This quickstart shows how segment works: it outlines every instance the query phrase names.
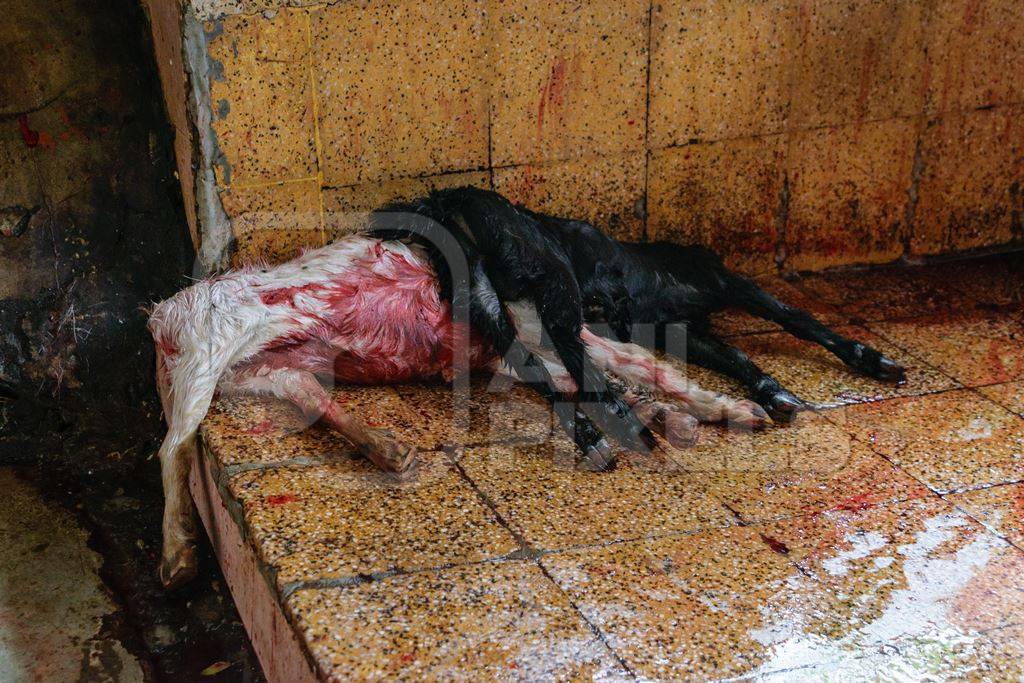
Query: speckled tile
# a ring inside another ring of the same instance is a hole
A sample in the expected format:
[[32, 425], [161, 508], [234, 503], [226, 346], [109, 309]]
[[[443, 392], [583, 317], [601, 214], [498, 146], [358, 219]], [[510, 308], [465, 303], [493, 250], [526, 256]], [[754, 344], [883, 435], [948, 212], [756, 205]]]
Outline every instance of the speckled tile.
[[[827, 663], [794, 669], [785, 669], [757, 679], [792, 683], [820, 683], [824, 681], [876, 681], [964, 680], [968, 681], [1019, 680], [1024, 672], [1021, 656], [1023, 651], [1021, 627], [1011, 626], [978, 633], [955, 630], [935, 636], [901, 639], [895, 646], [853, 647], [836, 655], [836, 659]], [[822, 656], [813, 648], [805, 652], [812, 657]]]
[[958, 506], [991, 530], [1019, 547], [1024, 548], [1024, 484], [1010, 484], [990, 487], [946, 496], [946, 500]]
[[976, 386], [1024, 379], [1024, 312], [1008, 310], [1000, 312], [977, 311], [969, 315], [937, 317], [919, 320], [876, 323], [868, 324], [873, 331], [951, 376], [967, 386]]
[[1018, 624], [988, 631], [982, 635], [986, 646], [985, 652], [990, 656], [979, 658], [978, 662], [968, 662], [969, 670], [976, 680], [1019, 680], [1024, 678], [1024, 625]]
[[465, 172], [395, 180], [344, 187], [330, 187], [324, 189], [325, 230], [328, 242], [365, 228], [368, 213], [391, 202], [415, 199], [426, 195], [433, 190], [469, 186], [490, 189], [490, 175], [486, 172]]
[[1024, 306], [1024, 250], [1010, 253], [998, 254], [983, 258], [974, 258], [947, 264], [943, 270], [983, 307], [1003, 307]]
[[494, 166], [519, 165], [644, 150], [649, 3], [638, 0], [600, 0], [586, 4], [575, 0], [525, 0], [513, 3], [492, 3], [488, 20], [493, 38], [492, 155]]
[[616, 470], [604, 473], [585, 472], [575, 468], [576, 450], [567, 439], [559, 438], [543, 444], [519, 446], [491, 446], [466, 449], [459, 460], [460, 465], [511, 527], [535, 547], [548, 549], [606, 542], [674, 531], [689, 531], [732, 523], [732, 517], [708, 493], [703, 474], [686, 471], [663, 452], [644, 456], [621, 452]]
[[801, 45], [788, 77], [793, 86], [790, 124], [799, 128], [843, 124], [919, 114], [923, 105], [925, 85], [923, 42], [923, 22], [926, 0], [864, 0], [854, 3], [836, 0], [800, 3], [800, 17], [796, 27]]
[[895, 260], [904, 253], [905, 212], [916, 143], [915, 123], [911, 120], [895, 119], [886, 121], [800, 131], [792, 135], [788, 155], [790, 198], [785, 232], [786, 268], [794, 270], [819, 270], [826, 267], [858, 263], [879, 263]]
[[[799, 287], [800, 279], [792, 283], [777, 277], [763, 277], [754, 279], [759, 286], [784, 304], [804, 310], [827, 326], [837, 326], [848, 322], [848, 317], [818, 296], [812, 287], [813, 294], [806, 293]], [[712, 331], [721, 336], [729, 336], [762, 332], [777, 331], [781, 329], [779, 325], [736, 309], [730, 309], [712, 316]]]
[[699, 139], [703, 141], [780, 132], [784, 126], [789, 104], [788, 84], [785, 69], [794, 58], [793, 29], [796, 18], [796, 2], [777, 3], [743, 0], [727, 2], [669, 0], [652, 5], [649, 144], [655, 149]]
[[283, 401], [259, 397], [229, 397], [216, 399], [200, 428], [202, 439], [218, 466], [251, 465], [289, 461], [296, 462], [321, 462], [356, 456], [354, 447], [340, 435], [318, 424], [314, 424], [297, 409]]
[[766, 526], [765, 533], [787, 550], [787, 557], [822, 584], [823, 590], [804, 596], [817, 622], [814, 629], [822, 633], [856, 640], [862, 647], [883, 645], [898, 650], [923, 647], [923, 641], [956, 642], [958, 636], [969, 638], [984, 630], [1016, 623], [1024, 603], [1024, 553], [1003, 541], [962, 512], [940, 499], [931, 498], [795, 518]]
[[[739, 527], [687, 536], [629, 543], [544, 556], [541, 562], [621, 658], [641, 677], [662, 680], [698, 677], [704, 679], [751, 675], [755, 678], [783, 670], [785, 679], [805, 677], [792, 669], [818, 664], [831, 671], [857, 671], [854, 661], [868, 655], [899, 653], [900, 664], [912, 672], [927, 672], [936, 665], [935, 655], [985, 639], [982, 632], [1011, 620], [1024, 599], [1024, 584], [1020, 573], [1024, 556], [940, 500], [934, 499], [800, 517], [771, 525]], [[986, 651], [985, 645], [961, 651], [965, 658]]]
[[927, 396], [897, 399], [852, 407], [846, 411], [847, 427], [860, 439], [871, 444], [873, 449], [937, 491], [949, 492], [1024, 480], [1024, 421], [1002, 407], [968, 390], [960, 390]]
[[934, 2], [928, 19], [927, 44], [929, 83], [927, 104], [929, 113], [969, 110], [980, 107], [1024, 101], [1024, 88], [1018, 75], [1024, 71], [1024, 15], [1018, 3], [995, 0], [939, 0]]
[[482, 0], [422, 3], [411, 0], [361, 1], [331, 4], [313, 13], [324, 177], [327, 185], [348, 185], [408, 176], [484, 168], [487, 163], [488, 118], [484, 4]]
[[809, 275], [800, 280], [798, 286], [809, 296], [815, 296], [839, 309], [850, 321], [878, 321], [899, 318], [913, 318], [939, 314], [975, 310], [978, 303], [968, 283], [980, 275], [972, 268], [950, 264], [933, 266], [889, 267], [866, 270], [861, 269]]
[[534, 391], [506, 375], [498, 374], [491, 376], [474, 376], [471, 381], [469, 401], [464, 405], [468, 410], [457, 412], [458, 398], [453, 386], [422, 384], [403, 384], [396, 388], [406, 408], [417, 416], [420, 423], [430, 434], [429, 440], [439, 446], [459, 446], [506, 442], [521, 442], [540, 443], [561, 431], [554, 418], [550, 405]]
[[272, 468], [244, 471], [229, 478], [226, 491], [238, 501], [244, 516], [245, 528], [260, 558], [275, 570], [279, 588], [296, 581], [343, 578], [396, 570], [413, 570], [505, 556], [519, 547], [512, 536], [501, 526], [442, 452], [421, 453], [417, 473], [401, 484], [364, 459], [342, 459], [330, 464], [296, 468]]
[[907, 371], [907, 380], [903, 385], [873, 379], [846, 366], [843, 362], [819, 345], [798, 339], [788, 333], [772, 333], [749, 335], [731, 338], [730, 342], [748, 354], [759, 367], [776, 378], [784, 386], [802, 399], [818, 406], [833, 406], [934, 392], [959, 386], [956, 382], [863, 327], [841, 326], [834, 328], [837, 333], [869, 345], [903, 365]]
[[653, 152], [650, 159], [648, 189], [649, 200], [648, 239], [687, 243], [696, 243], [711, 247], [723, 257], [729, 266], [751, 275], [775, 270], [776, 244], [778, 240], [776, 215], [781, 202], [785, 149], [785, 137], [777, 135], [686, 146]]
[[212, 125], [222, 157], [215, 162], [218, 184], [229, 185], [312, 177], [316, 174], [316, 159], [313, 106], [309, 67], [308, 17], [305, 11], [284, 9], [269, 19], [262, 15], [234, 16], [206, 24], [209, 57], [211, 61], [210, 97], [213, 114]]
[[1024, 174], [1024, 108], [1018, 106], [963, 113], [949, 113], [929, 122], [921, 137], [922, 171], [919, 184], [910, 249], [915, 254], [933, 254], [1007, 243], [1013, 238], [1020, 239], [1019, 216], [1024, 206], [1024, 199], [1017, 180]]
[[315, 179], [249, 188], [229, 188], [220, 193], [221, 202], [230, 220], [235, 240], [235, 251], [231, 259], [235, 267], [257, 263], [278, 263], [294, 258], [305, 248], [321, 246], [322, 242], [319, 207], [319, 189]]
[[494, 169], [494, 188], [517, 204], [522, 204], [531, 209], [553, 215], [588, 221], [619, 239], [638, 241], [643, 237], [643, 220], [645, 157], [643, 153], [632, 153], [584, 160], [537, 165], [513, 166]]
[[[854, 439], [845, 423], [845, 408], [824, 414], [800, 413], [790, 424], [772, 425], [760, 432], [740, 432], [711, 428], [702, 430], [700, 442], [684, 455], [690, 462], [704, 463], [712, 494], [745, 523], [837, 509], [854, 509], [882, 502], [930, 496], [928, 489], [872, 451], [867, 444]], [[717, 470], [710, 466], [719, 462]]]
[[628, 543], [545, 556], [541, 562], [584, 614], [604, 635], [610, 646], [642, 680], [708, 680], [753, 673], [770, 657], [766, 647], [759, 642], [760, 632], [772, 622], [775, 603], [788, 592], [787, 584], [801, 579], [798, 570], [762, 541], [755, 527], [737, 527], [694, 535]]
[[506, 562], [445, 570], [344, 587], [299, 590], [290, 597], [287, 605], [307, 643], [325, 680], [625, 680], [629, 677], [560, 591], [530, 562]]
[[1020, 381], [977, 388], [977, 391], [991, 400], [1024, 417], [1024, 381]]
[[[554, 418], [550, 406], [535, 392], [505, 375], [473, 377], [466, 414], [455, 410], [456, 395], [452, 386], [441, 383], [412, 383], [390, 386], [340, 385], [330, 389], [333, 400], [371, 426], [388, 429], [400, 440], [425, 451], [457, 446], [507, 442], [540, 443], [562, 433]], [[286, 402], [264, 397], [227, 397], [216, 400], [201, 427], [204, 440], [222, 466], [292, 462], [321, 463], [352, 454], [354, 449], [341, 435], [310, 420]]]

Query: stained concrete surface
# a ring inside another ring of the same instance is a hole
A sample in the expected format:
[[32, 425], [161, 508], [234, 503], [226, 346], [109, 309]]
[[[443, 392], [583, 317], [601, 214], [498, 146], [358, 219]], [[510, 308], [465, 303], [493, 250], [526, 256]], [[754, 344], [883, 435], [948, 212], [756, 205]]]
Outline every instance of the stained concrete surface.
[[99, 574], [103, 558], [87, 546], [88, 534], [68, 512], [44, 500], [39, 492], [17, 475], [12, 468], [1, 468], [0, 489], [4, 492], [0, 512], [0, 544], [5, 550], [0, 556], [0, 681], [108, 681], [127, 682], [144, 680], [143, 666], [109, 630], [119, 609], [105, 587]]

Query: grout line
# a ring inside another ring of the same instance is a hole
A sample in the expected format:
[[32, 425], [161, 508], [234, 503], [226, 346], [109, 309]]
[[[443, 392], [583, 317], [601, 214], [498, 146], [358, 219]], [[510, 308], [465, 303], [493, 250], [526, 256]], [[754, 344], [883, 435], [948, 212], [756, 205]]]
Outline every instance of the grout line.
[[[957, 510], [972, 520], [984, 529], [990, 534], [1000, 539], [1011, 547], [1024, 552], [1024, 547], [1011, 539], [997, 529], [991, 526], [982, 519], [970, 509], [956, 502], [948, 500], [944, 495], [942, 499], [951, 504]], [[986, 488], [994, 488], [1005, 484], [1001, 484], [987, 487]], [[1001, 627], [995, 627], [994, 630]]]
[[492, 499], [482, 491], [473, 479], [467, 473], [460, 462], [454, 459], [449, 451], [450, 460], [462, 479], [469, 485], [484, 506], [490, 510], [499, 524], [506, 529], [520, 546], [520, 551], [529, 557], [535, 558], [537, 550], [533, 548], [522, 534], [515, 530], [500, 512]]
[[984, 400], [999, 406], [1013, 415], [1024, 419], [1024, 413], [1018, 411], [1003, 403], [984, 394], [980, 389], [1007, 385], [1021, 382], [1024, 378], [1018, 379], [978, 385], [967, 387], [970, 391]]
[[318, 199], [320, 240], [322, 245], [326, 243], [326, 226], [325, 222], [323, 169], [324, 167], [320, 128], [319, 96], [317, 88], [316, 70], [314, 60], [314, 46], [312, 26], [312, 14], [317, 9], [307, 8], [305, 12], [306, 17], [307, 63], [311, 93], [314, 140], [317, 168], [316, 174]]
[[[408, 568], [400, 568], [364, 573], [356, 573], [344, 576], [293, 581], [285, 584], [281, 590], [282, 600], [286, 600], [296, 592], [304, 590], [313, 590], [348, 587], [371, 583], [376, 583], [386, 580], [440, 572], [454, 569], [467, 568], [501, 563], [511, 561], [522, 561], [534, 559], [520, 556], [514, 552], [506, 555], [478, 560], [444, 563], [436, 565]], [[277, 561], [290, 555], [282, 555]]]
[[640, 238], [643, 243], [651, 239], [649, 229], [650, 199], [649, 195], [651, 166], [650, 131], [651, 85], [653, 33], [654, 0], [649, 0], [647, 19], [647, 54], [645, 92], [644, 129], [644, 173], [643, 196], [643, 212]]
[[[917, 351], [906, 348], [904, 344], [893, 339], [886, 335], [880, 330], [871, 326], [877, 323], [866, 323], [858, 326], [866, 329], [919, 363], [921, 365], [930, 369], [954, 382], [961, 389], [968, 389], [967, 385], [962, 382], [951, 374], [927, 361], [920, 356]], [[943, 393], [941, 392], [932, 392], [935, 393]]]
[[263, 181], [256, 181], [245, 183], [235, 183], [217, 186], [218, 191], [224, 191], [254, 189], [273, 186], [277, 186], [296, 183], [313, 181], [318, 179], [317, 175], [303, 177], [297, 178], [279, 179]]
[[495, 82], [496, 78], [494, 64], [497, 50], [491, 13], [491, 3], [487, 1], [484, 7], [484, 27], [485, 43], [483, 47], [485, 55], [487, 86], [487, 155], [486, 170], [490, 187], [489, 189], [494, 190], [493, 140], [493, 115]]
[[554, 578], [540, 560], [540, 558], [536, 558], [534, 562], [541, 572], [551, 583], [566, 599], [574, 610], [612, 656], [619, 664], [634, 680], [639, 679], [637, 675], [617, 651], [609, 644], [606, 634], [597, 627], [583, 612], [572, 596], [568, 594]]

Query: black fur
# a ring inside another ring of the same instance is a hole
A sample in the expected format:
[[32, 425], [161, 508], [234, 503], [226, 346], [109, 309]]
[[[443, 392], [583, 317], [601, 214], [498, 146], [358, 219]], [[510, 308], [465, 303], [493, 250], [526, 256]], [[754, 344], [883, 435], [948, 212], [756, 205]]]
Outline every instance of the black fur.
[[[872, 348], [838, 335], [805, 312], [781, 303], [750, 280], [730, 272], [713, 252], [700, 247], [660, 243], [620, 243], [586, 222], [548, 216], [517, 207], [495, 192], [473, 188], [459, 188], [434, 192], [425, 198], [384, 207], [372, 216], [370, 230], [379, 237], [412, 239], [426, 246], [446, 300], [457, 301], [467, 296], [471, 323], [531, 385], [554, 404], [564, 428], [573, 435], [588, 467], [602, 468], [611, 464], [610, 450], [593, 421], [631, 449], [651, 445], [652, 438], [619, 397], [587, 363], [579, 333], [584, 320], [598, 332], [657, 349], [738, 379], [749, 389], [753, 398], [776, 417], [788, 417], [804, 404], [753, 363], [745, 354], [716, 338], [709, 329], [710, 314], [733, 306], [775, 322], [796, 336], [819, 343], [849, 365], [878, 379], [902, 380], [904, 369]], [[526, 299], [533, 301], [550, 340], [577, 385], [586, 389], [574, 399], [557, 394], [545, 369], [517, 339], [515, 327], [503, 304]], [[467, 259], [469, 273], [454, 283], [450, 266], [438, 245], [453, 239]], [[431, 219], [416, 231], [407, 227], [409, 213]], [[673, 344], [677, 332], [684, 342]]]

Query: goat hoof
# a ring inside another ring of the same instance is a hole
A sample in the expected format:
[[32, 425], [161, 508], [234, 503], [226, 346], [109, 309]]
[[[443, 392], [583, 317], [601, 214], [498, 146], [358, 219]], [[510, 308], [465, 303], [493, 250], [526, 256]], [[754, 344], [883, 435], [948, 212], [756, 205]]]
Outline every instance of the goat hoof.
[[880, 356], [877, 364], [877, 368], [874, 374], [877, 379], [902, 383], [906, 382], [906, 373], [904, 368], [894, 361], [884, 356]]
[[158, 572], [161, 583], [165, 589], [172, 590], [186, 584], [196, 576], [198, 567], [196, 548], [192, 545], [186, 545], [171, 556], [162, 560]]
[[643, 453], [649, 453], [657, 445], [651, 430], [643, 423], [638, 415], [620, 399], [614, 398], [602, 404], [604, 409], [594, 411], [594, 417], [603, 431], [613, 436], [624, 448]]
[[596, 472], [600, 472], [609, 470], [614, 466], [615, 458], [610, 446], [604, 438], [593, 445], [587, 448], [583, 456], [578, 463], [579, 468], [587, 471]]
[[769, 397], [767, 404], [765, 407], [774, 420], [784, 421], [788, 421], [792, 420], [797, 412], [807, 408], [806, 404], [801, 400], [789, 392], [784, 390], [779, 390]]
[[397, 440], [391, 432], [385, 429], [371, 428], [367, 444], [361, 449], [367, 457], [383, 471], [400, 475], [405, 474], [412, 470], [417, 458], [417, 452], [415, 447]]
[[769, 417], [768, 413], [759, 405], [755, 401], [743, 400], [737, 402], [728, 412], [726, 419], [729, 425], [735, 427], [745, 429], [760, 429], [764, 427]]
[[664, 418], [665, 436], [670, 445], [676, 448], [686, 448], [695, 445], [698, 440], [698, 420], [693, 416], [679, 411], [667, 411]]

